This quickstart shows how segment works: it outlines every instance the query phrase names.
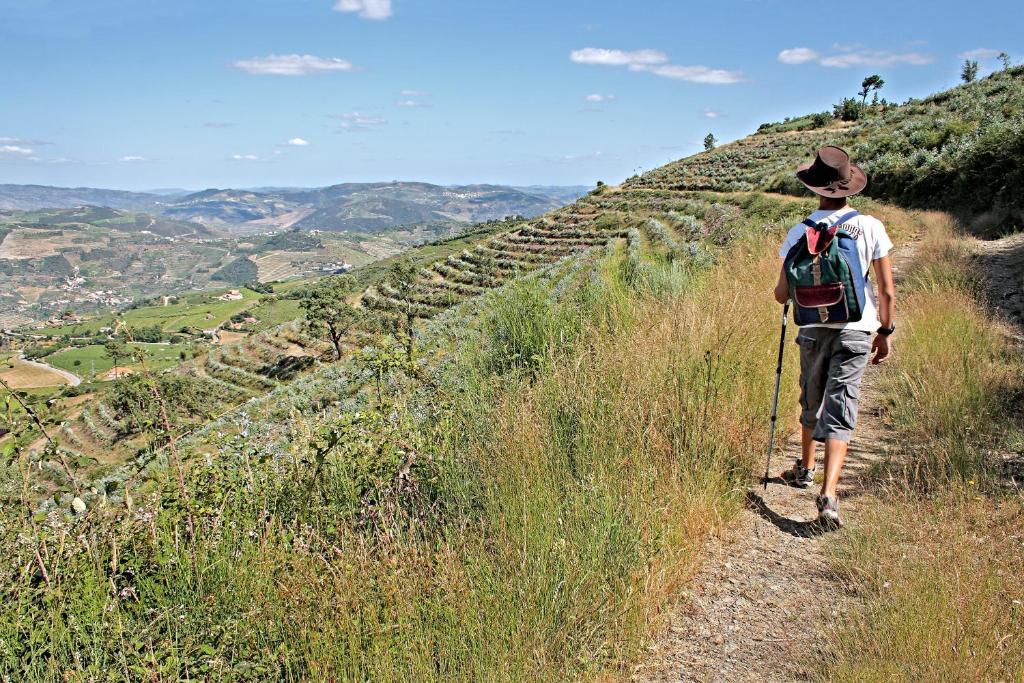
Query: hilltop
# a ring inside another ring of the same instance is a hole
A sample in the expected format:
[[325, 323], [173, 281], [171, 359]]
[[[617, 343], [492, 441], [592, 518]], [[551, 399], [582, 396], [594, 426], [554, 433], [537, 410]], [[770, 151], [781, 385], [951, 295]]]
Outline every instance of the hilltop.
[[92, 188], [61, 188], [37, 185], [0, 184], [0, 209], [31, 211], [40, 209], [71, 208], [88, 205], [100, 206], [128, 210], [144, 210], [152, 207], [159, 195], [148, 193]]
[[[778, 309], [765, 303], [778, 269], [775, 247], [785, 230], [815, 206], [788, 175], [822, 143], [848, 145], [874, 179], [856, 207], [884, 218], [898, 242], [916, 239], [920, 264], [907, 270], [903, 354], [882, 383], [880, 401], [896, 450], [878, 465], [893, 491], [876, 514], [908, 525], [865, 520], [864, 533], [842, 540], [844, 591], [856, 586], [859, 602], [845, 615], [824, 615], [830, 654], [815, 675], [876, 678], [938, 658], [947, 671], [988, 671], [1011, 680], [1022, 647], [1019, 610], [1006, 607], [1012, 580], [991, 547], [1019, 558], [1019, 502], [1002, 497], [993, 453], [1020, 445], [1019, 409], [1022, 357], [979, 293], [984, 284], [950, 218], [906, 209], [945, 207], [982, 233], [1019, 232], [1024, 69], [1017, 67], [919, 101], [868, 109], [854, 122], [813, 114], [766, 126], [746, 138], [606, 187], [538, 217], [487, 223], [353, 271], [334, 304], [355, 307], [338, 355], [298, 312], [315, 295], [320, 281], [299, 282], [257, 303], [284, 312], [274, 323], [253, 330], [240, 309], [240, 339], [212, 346], [198, 343], [185, 361], [155, 369], [140, 360], [129, 377], [77, 387], [34, 404], [53, 444], [13, 407], [15, 434], [5, 437], [11, 464], [0, 481], [11, 511], [33, 498], [29, 514], [11, 514], [0, 540], [9, 562], [3, 589], [10, 613], [0, 620], [0, 669], [25, 678], [88, 677], [123, 666], [169, 677], [401, 680], [567, 680], [631, 674], [700, 562], [704, 542], [734, 521], [762, 458], [778, 338]], [[782, 424], [795, 425], [795, 358], [788, 354]], [[936, 547], [948, 533], [977, 552]], [[992, 183], [976, 182], [983, 168], [1000, 168]], [[961, 576], [985, 576], [965, 588]]]

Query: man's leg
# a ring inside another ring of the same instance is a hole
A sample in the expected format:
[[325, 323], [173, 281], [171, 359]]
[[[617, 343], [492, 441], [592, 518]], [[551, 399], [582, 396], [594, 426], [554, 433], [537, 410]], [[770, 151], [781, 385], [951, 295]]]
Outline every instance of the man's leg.
[[814, 469], [817, 444], [813, 437], [823, 399], [828, 376], [828, 358], [822, 355], [818, 346], [817, 335], [827, 331], [820, 329], [808, 328], [800, 331], [796, 341], [800, 349], [800, 360], [801, 372], [800, 376], [801, 436], [801, 465], [808, 469]]
[[813, 427], [809, 427], [805, 425], [801, 425], [801, 430], [802, 466], [808, 469], [814, 469], [816, 461], [816, 449], [817, 443], [813, 438]]
[[842, 469], [848, 448], [848, 442], [837, 439], [831, 438], [826, 440], [824, 462], [824, 477], [821, 492], [821, 496], [828, 496], [835, 499], [839, 476]]
[[870, 334], [852, 330], [842, 330], [831, 339], [832, 345], [827, 384], [825, 388], [822, 412], [813, 434], [814, 438], [825, 442], [825, 473], [820, 495], [836, 499], [837, 486], [848, 448], [848, 444], [857, 421], [861, 377], [866, 366], [870, 347]]

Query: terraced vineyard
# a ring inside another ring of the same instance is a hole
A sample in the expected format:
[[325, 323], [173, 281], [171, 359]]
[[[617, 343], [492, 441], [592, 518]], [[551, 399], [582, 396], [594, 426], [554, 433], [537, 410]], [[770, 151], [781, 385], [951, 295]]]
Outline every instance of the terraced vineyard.
[[[711, 195], [676, 191], [604, 188], [564, 208], [530, 221], [510, 224], [509, 229], [483, 237], [434, 260], [421, 261], [411, 286], [400, 288], [387, 279], [385, 270], [357, 298], [358, 304], [374, 314], [369, 323], [351, 330], [343, 344], [351, 355], [377, 342], [379, 325], [372, 321], [391, 316], [421, 320], [420, 329], [430, 320], [517, 279], [533, 274], [560, 281], [564, 288], [593, 265], [593, 256], [618, 247], [626, 249], [631, 264], [628, 277], [635, 277], [651, 257], [667, 262], [696, 263], [730, 238], [730, 225], [742, 215], [736, 203], [746, 201], [742, 195]], [[218, 347], [171, 372], [194, 378], [207, 400], [208, 413], [214, 417], [231, 411], [234, 407], [285, 388], [289, 383], [334, 360], [329, 345], [305, 332], [302, 320], [295, 320], [247, 337], [239, 342]], [[133, 416], [112, 407], [102, 393], [60, 428], [63, 445], [75, 457], [100, 463], [94, 474], [103, 478], [119, 463], [133, 461], [143, 443]], [[350, 392], [359, 392], [360, 383], [349, 386]]]
[[468, 299], [500, 286], [509, 280], [593, 247], [602, 246], [626, 233], [620, 222], [605, 216], [599, 222], [593, 206], [581, 201], [570, 207], [551, 213], [511, 231], [500, 234], [420, 269], [411, 290], [401, 295], [392, 284], [385, 281], [369, 289], [360, 297], [363, 306], [389, 314], [404, 315], [410, 311], [419, 318], [429, 318]]
[[[215, 347], [197, 360], [183, 364], [170, 372], [194, 379], [194, 390], [203, 396], [208, 415], [216, 416], [249, 399], [264, 394], [312, 367], [327, 348], [325, 344], [303, 332], [298, 320], [267, 331], [252, 335], [237, 343]], [[132, 456], [144, 443], [137, 438], [144, 429], [139, 417], [130, 411], [113, 407], [110, 403], [110, 391], [101, 391], [61, 425], [59, 435], [72, 456], [98, 460], [102, 464], [116, 464]]]

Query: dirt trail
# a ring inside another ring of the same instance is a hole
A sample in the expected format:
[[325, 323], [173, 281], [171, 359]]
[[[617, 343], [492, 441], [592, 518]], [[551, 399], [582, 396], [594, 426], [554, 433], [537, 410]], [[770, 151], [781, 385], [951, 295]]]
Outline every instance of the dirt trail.
[[[634, 679], [648, 682], [683, 681], [799, 681], [808, 675], [801, 667], [822, 644], [819, 628], [832, 611], [843, 610], [852, 598], [838, 583], [826, 564], [825, 549], [834, 534], [822, 533], [814, 521], [816, 487], [805, 490], [789, 487], [776, 477], [764, 492], [760, 486], [748, 493], [747, 505], [722, 538], [712, 539], [706, 547], [704, 568], [695, 577], [672, 616], [667, 638], [660, 642]], [[877, 379], [876, 368], [870, 367], [865, 376], [860, 418], [851, 445], [840, 487], [841, 510], [847, 524], [856, 524], [865, 482], [863, 474], [872, 464], [888, 457], [873, 386]], [[773, 460], [773, 476], [790, 467], [799, 453], [799, 440], [790, 440], [783, 455]]]
[[996, 240], [975, 242], [976, 262], [986, 281], [991, 306], [1019, 324], [1024, 324], [1024, 233], [1019, 233]]
[[[811, 675], [803, 667], [824, 644], [820, 626], [852, 605], [853, 596], [837, 581], [828, 564], [825, 550], [837, 532], [824, 532], [816, 523], [815, 497], [819, 486], [804, 490], [788, 486], [778, 477], [800, 455], [799, 435], [785, 443], [784, 453], [773, 456], [772, 478], [765, 492], [760, 485], [747, 492], [746, 505], [724, 534], [707, 542], [703, 567], [688, 587], [671, 616], [667, 635], [655, 645], [645, 664], [637, 669], [633, 680], [655, 683], [674, 681], [782, 681], [805, 680]], [[847, 525], [856, 525], [864, 494], [868, 492], [869, 480], [865, 475], [872, 465], [890, 458], [877, 397], [878, 367], [869, 365], [864, 377], [859, 420], [851, 442], [839, 489], [840, 509]], [[913, 243], [894, 251], [893, 265], [896, 278], [913, 249]], [[793, 330], [788, 336], [787, 353], [796, 353]], [[822, 454], [819, 446], [818, 467], [821, 471]]]

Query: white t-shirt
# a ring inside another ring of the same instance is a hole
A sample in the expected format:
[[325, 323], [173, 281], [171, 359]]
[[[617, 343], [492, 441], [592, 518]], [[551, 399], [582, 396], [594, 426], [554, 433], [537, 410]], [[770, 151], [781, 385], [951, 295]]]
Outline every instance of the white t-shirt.
[[[859, 215], [845, 224], [855, 238], [861, 267], [866, 278], [872, 276], [871, 263], [875, 260], [886, 257], [893, 245], [881, 221], [871, 216]], [[860, 321], [849, 323], [831, 323], [806, 325], [805, 327], [824, 327], [836, 329], [845, 328], [873, 332], [880, 326], [877, 311], [877, 300], [869, 279], [866, 285], [865, 307]], [[817, 223], [825, 223], [830, 226], [853, 209], [848, 206], [835, 211], [819, 210], [811, 214], [809, 218]], [[801, 222], [791, 228], [779, 252], [781, 257], [785, 258], [793, 247], [805, 233], [807, 226]]]

